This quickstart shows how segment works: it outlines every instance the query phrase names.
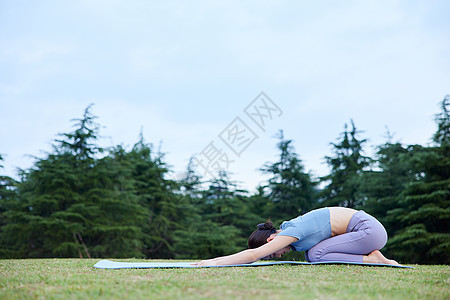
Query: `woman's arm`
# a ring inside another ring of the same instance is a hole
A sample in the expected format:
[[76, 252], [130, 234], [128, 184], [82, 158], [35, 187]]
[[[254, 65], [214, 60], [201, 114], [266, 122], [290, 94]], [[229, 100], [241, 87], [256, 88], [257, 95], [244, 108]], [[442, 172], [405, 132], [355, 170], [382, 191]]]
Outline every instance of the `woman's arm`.
[[293, 237], [285, 236], [276, 236], [272, 241], [257, 248], [244, 250], [235, 254], [230, 255], [202, 261], [192, 264], [199, 266], [208, 266], [227, 265], [242, 264], [251, 263], [269, 255], [297, 241], [298, 239]]

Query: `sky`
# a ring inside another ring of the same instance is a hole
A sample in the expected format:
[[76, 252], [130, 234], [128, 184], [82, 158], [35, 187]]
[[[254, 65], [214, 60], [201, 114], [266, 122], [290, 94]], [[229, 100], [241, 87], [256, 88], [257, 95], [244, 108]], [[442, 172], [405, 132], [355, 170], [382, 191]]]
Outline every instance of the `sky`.
[[275, 135], [283, 129], [285, 138], [290, 139], [307, 171], [316, 177], [326, 175], [329, 170], [323, 157], [332, 154], [331, 142], [335, 142], [351, 119], [362, 133], [359, 137], [368, 139], [366, 154], [373, 153], [375, 146], [385, 142], [387, 129], [394, 135], [393, 142], [428, 145], [436, 129], [434, 114], [439, 113], [439, 103], [450, 90], [450, 2], [445, 0], [361, 1], [147, 1], [139, 0], [21, 1], [0, 0], [0, 152], [4, 159], [0, 173], [17, 178], [17, 169], [32, 168], [36, 156], [43, 158], [59, 135], [73, 130], [72, 119], [81, 117], [86, 107], [93, 103], [92, 112], [102, 126], [98, 143], [104, 147], [122, 145], [129, 148], [138, 141], [141, 130], [145, 140], [166, 153], [165, 160], [171, 167], [171, 178], [180, 178], [193, 154], [202, 164], [196, 169], [208, 178], [208, 171], [223, 169], [243, 188], [251, 190], [267, 178], [258, 170], [267, 162], [275, 162], [278, 154]]

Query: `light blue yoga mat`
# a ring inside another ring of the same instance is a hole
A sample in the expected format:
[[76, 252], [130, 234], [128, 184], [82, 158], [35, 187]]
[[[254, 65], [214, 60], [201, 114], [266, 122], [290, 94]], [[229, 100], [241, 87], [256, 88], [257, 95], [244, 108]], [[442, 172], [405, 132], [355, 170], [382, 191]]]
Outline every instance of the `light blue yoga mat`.
[[291, 261], [276, 261], [262, 262], [260, 261], [249, 264], [226, 265], [220, 266], [211, 266], [199, 267], [190, 264], [193, 262], [119, 262], [107, 260], [101, 260], [94, 265], [95, 268], [104, 269], [135, 269], [158, 268], [200, 268], [223, 267], [252, 267], [267, 266], [284, 264], [293, 265], [310, 265], [333, 264], [363, 265], [366, 266], [390, 267], [399, 268], [414, 268], [409, 266], [382, 264], [362, 263], [338, 262], [340, 261], [328, 262], [320, 262], [314, 263]]

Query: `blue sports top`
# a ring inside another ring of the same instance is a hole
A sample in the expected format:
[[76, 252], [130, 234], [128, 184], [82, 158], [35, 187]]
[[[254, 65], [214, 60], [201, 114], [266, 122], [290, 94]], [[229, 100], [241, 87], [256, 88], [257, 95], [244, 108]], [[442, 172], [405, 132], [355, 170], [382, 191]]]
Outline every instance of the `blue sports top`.
[[291, 244], [290, 246], [293, 251], [304, 251], [308, 250], [323, 240], [331, 237], [331, 228], [329, 207], [324, 208], [316, 209], [296, 218], [283, 222], [280, 227], [281, 231], [278, 235], [295, 237], [299, 240]]

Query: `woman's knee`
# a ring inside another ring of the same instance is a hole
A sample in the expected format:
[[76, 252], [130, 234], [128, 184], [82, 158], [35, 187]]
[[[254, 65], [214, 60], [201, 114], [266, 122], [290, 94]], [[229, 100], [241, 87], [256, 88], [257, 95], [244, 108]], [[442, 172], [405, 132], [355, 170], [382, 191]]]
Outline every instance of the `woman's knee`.
[[377, 234], [377, 241], [378, 245], [377, 250], [381, 249], [382, 248], [386, 245], [388, 238], [386, 230], [382, 227]]
[[374, 250], [378, 250], [382, 248], [386, 245], [388, 238], [387, 232], [386, 231], [384, 227], [379, 221], [375, 219], [374, 225], [372, 226], [370, 231], [368, 235], [373, 245]]
[[322, 251], [318, 247], [314, 247], [305, 252], [305, 254], [306, 260], [309, 262], [319, 262], [322, 256]]

